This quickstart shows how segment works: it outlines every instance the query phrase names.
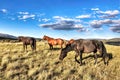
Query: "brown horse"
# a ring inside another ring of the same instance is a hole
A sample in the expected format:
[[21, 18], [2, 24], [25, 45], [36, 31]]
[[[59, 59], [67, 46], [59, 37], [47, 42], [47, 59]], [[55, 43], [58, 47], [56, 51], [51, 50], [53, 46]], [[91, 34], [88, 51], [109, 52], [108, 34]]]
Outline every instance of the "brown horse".
[[[97, 62], [97, 56], [96, 52], [99, 51], [99, 53], [102, 53], [100, 55], [103, 59], [104, 60], [104, 64], [108, 64], [107, 58], [108, 60], [108, 58], [106, 49], [102, 41], [94, 40], [90, 40], [78, 39], [80, 40], [75, 40], [73, 43], [65, 45], [67, 46], [61, 50], [61, 53], [59, 59], [62, 60], [66, 57], [68, 52], [74, 50], [76, 53], [75, 57], [75, 61], [79, 63], [81, 66], [82, 64], [82, 54], [84, 53], [88, 53], [93, 52], [95, 56], [95, 65]], [[80, 56], [80, 63], [77, 59], [77, 57]]]
[[27, 52], [27, 45], [30, 45], [33, 52], [33, 50], [36, 50], [36, 39], [31, 37], [26, 37], [20, 36], [19, 35], [18, 40], [23, 42], [23, 46], [24, 52], [26, 50]]
[[53, 46], [56, 45], [60, 45], [61, 46], [61, 50], [62, 49], [64, 42], [64, 40], [59, 38], [57, 39], [52, 38], [45, 35], [44, 34], [43, 40], [47, 40], [51, 50], [52, 48], [53, 50]]

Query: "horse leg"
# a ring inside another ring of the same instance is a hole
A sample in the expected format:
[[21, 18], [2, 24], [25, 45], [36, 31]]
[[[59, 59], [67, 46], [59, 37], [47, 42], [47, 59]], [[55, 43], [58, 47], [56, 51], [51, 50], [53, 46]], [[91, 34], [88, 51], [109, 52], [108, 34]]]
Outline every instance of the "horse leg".
[[[82, 65], [82, 52], [78, 51], [80, 50], [74, 50], [76, 51], [75, 60], [75, 61], [81, 65]], [[80, 63], [77, 59], [77, 58], [80, 54]]]
[[26, 46], [26, 52], [27, 50], [27, 44]]
[[51, 51], [53, 48], [54, 47], [50, 44], [49, 43], [50, 49]]
[[34, 50], [33, 45], [31, 45], [32, 52]]
[[96, 52], [94, 53], [95, 57], [95, 63], [93, 64], [97, 64], [97, 53]]
[[23, 51], [25, 51], [25, 44], [23, 44]]
[[53, 49], [53, 45], [51, 45], [51, 49]]
[[77, 52], [75, 56], [75, 61], [80, 64], [80, 63], [77, 59], [77, 58], [79, 55]]
[[80, 65], [82, 65], [82, 52], [78, 53], [80, 54]]
[[62, 43], [61, 45], [61, 50], [62, 48]]
[[61, 48], [62, 50], [62, 45], [64, 44], [61, 44]]
[[33, 46], [36, 53], [36, 41], [34, 41], [34, 46]]
[[108, 65], [108, 59], [106, 62], [106, 58], [108, 58], [107, 54], [105, 52], [103, 55], [104, 64], [107, 65]]
[[99, 50], [99, 53], [102, 55], [100, 55], [103, 59], [105, 66], [107, 64], [108, 66], [108, 61], [106, 61], [106, 58], [108, 58], [106, 51]]
[[50, 49], [51, 51], [51, 44], [49, 44]]

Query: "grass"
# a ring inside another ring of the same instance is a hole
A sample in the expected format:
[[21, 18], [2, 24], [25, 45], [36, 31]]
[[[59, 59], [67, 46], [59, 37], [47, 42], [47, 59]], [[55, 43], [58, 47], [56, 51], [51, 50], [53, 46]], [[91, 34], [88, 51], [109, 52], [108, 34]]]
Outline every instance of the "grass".
[[[0, 80], [120, 80], [120, 46], [116, 46], [110, 45], [105, 44], [106, 48], [107, 48], [107, 52], [112, 54], [113, 56], [113, 58], [109, 61], [109, 65], [108, 66], [104, 65], [103, 61], [102, 60], [101, 62], [102, 58], [98, 58], [98, 62], [100, 62], [96, 65], [94, 65], [94, 58], [90, 57], [84, 59], [85, 65], [81, 66], [77, 63], [75, 62], [74, 58], [75, 52], [73, 51], [69, 52], [66, 58], [61, 62], [59, 62], [59, 60], [60, 50], [56, 49], [57, 50], [49, 50], [49, 46], [45, 43], [47, 42], [39, 41], [41, 42], [37, 42], [37, 50], [36, 52], [32, 52], [30, 46], [28, 48], [28, 52], [23, 52], [22, 47], [22, 43], [7, 43], [9, 42], [0, 43]], [[88, 55], [92, 55], [92, 53], [90, 54], [83, 54], [83, 57], [90, 56]], [[59, 47], [58, 45], [57, 48]]]

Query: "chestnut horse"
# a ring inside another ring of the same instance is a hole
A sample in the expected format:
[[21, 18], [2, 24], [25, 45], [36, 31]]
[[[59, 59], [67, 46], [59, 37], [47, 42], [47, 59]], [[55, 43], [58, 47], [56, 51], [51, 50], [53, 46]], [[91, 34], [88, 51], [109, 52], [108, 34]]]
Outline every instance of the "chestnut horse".
[[18, 40], [23, 42], [23, 46], [24, 52], [26, 50], [27, 52], [27, 45], [30, 45], [33, 52], [33, 50], [36, 50], [36, 42], [35, 38], [30, 37], [26, 37], [20, 36], [19, 35]]
[[61, 50], [62, 49], [64, 42], [64, 40], [59, 38], [57, 39], [52, 38], [45, 35], [44, 34], [43, 40], [47, 40], [51, 50], [52, 48], [53, 50], [53, 46], [56, 45], [60, 45], [61, 46]]

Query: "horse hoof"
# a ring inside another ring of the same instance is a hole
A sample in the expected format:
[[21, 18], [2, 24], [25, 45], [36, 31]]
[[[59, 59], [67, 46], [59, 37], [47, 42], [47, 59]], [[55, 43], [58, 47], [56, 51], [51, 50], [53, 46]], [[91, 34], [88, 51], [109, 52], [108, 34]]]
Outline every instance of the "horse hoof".
[[97, 63], [94, 63], [94, 65], [97, 65]]
[[85, 65], [85, 62], [81, 63]]
[[103, 63], [108, 66], [108, 63], [107, 62]]
[[82, 64], [79, 65], [82, 66]]
[[60, 63], [62, 61], [58, 61], [54, 63], [56, 65]]

